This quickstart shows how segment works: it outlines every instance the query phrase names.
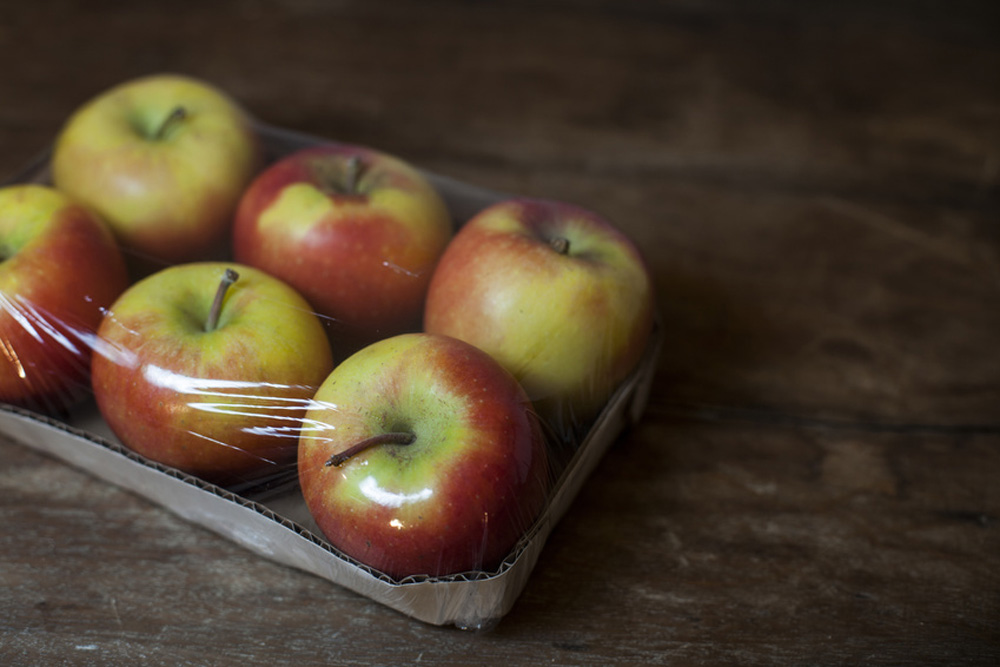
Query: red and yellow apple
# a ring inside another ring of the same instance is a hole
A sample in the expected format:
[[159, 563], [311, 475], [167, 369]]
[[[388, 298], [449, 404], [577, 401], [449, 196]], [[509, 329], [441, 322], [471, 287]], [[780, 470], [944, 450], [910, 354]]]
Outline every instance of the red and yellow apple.
[[254, 268], [233, 264], [208, 262], [175, 265], [135, 283], [112, 304], [98, 331], [92, 366], [93, 391], [102, 416], [122, 444], [150, 459], [216, 483], [227, 485], [277, 472], [280, 466], [293, 465], [303, 416], [314, 393], [334, 366], [324, 328], [303, 298], [288, 285]]
[[321, 386], [305, 419], [299, 449], [299, 477], [306, 504], [321, 531], [333, 546], [354, 559], [396, 579], [414, 575], [438, 576], [468, 571], [496, 569], [536, 519], [545, 501], [548, 487], [547, 457], [538, 421], [522, 388], [495, 360], [473, 346], [448, 337], [415, 333], [399, 335], [373, 343], [342, 362]]
[[441, 258], [428, 291], [425, 315], [425, 331], [453, 336], [477, 346], [494, 357], [517, 378], [551, 426], [563, 432], [592, 418], [616, 386], [637, 366], [651, 332], [654, 311], [651, 278], [637, 248], [620, 230], [592, 211], [562, 202], [530, 199], [510, 199], [486, 208], [461, 228]]
[[260, 146], [251, 119], [235, 101], [210, 84], [186, 76], [162, 74], [127, 81], [91, 99], [70, 116], [57, 138], [52, 155], [53, 184], [101, 213], [136, 266], [162, 268], [163, 264], [205, 259], [227, 246], [232, 216], [241, 194], [260, 166]]
[[252, 182], [240, 202], [234, 225], [234, 256], [237, 261], [268, 271], [298, 289], [321, 315], [329, 319], [333, 333], [357, 346], [420, 327], [424, 298], [431, 274], [452, 233], [452, 222], [442, 198], [422, 174], [400, 159], [361, 146], [330, 144], [302, 149], [271, 165]]
[[0, 401], [48, 413], [61, 413], [82, 397], [89, 387], [89, 369], [92, 340], [104, 311], [127, 286], [126, 267], [110, 232], [98, 216], [64, 194], [43, 185], [14, 185], [0, 188], [0, 345]]

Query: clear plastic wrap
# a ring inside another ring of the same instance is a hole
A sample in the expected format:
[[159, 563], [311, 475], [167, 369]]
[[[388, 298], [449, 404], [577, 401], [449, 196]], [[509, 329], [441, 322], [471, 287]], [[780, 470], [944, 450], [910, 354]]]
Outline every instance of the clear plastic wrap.
[[[376, 269], [418, 285], [397, 302], [419, 301], [394, 321], [384, 315], [405, 306], [374, 302], [360, 285], [370, 268], [336, 279], [348, 302], [372, 303], [370, 327], [353, 327], [345, 315], [317, 310], [293, 283], [332, 281], [315, 266], [277, 279], [278, 268], [294, 269], [301, 253], [282, 255], [271, 272], [239, 261], [254, 253], [220, 253], [122, 278], [123, 262], [133, 266], [127, 246], [84, 269], [52, 259], [50, 270], [66, 276], [64, 297], [97, 313], [87, 320], [31, 300], [0, 272], [0, 309], [5, 357], [0, 431], [139, 494], [262, 555], [338, 583], [425, 622], [477, 629], [489, 628], [509, 610], [524, 587], [547, 536], [605, 450], [643, 412], [661, 339], [649, 294], [642, 335], [609, 337], [596, 344], [624, 348], [621, 367], [593, 366], [583, 402], [529, 394], [521, 375], [438, 322], [433, 331], [422, 328], [423, 300], [439, 257], [466, 223], [494, 205], [515, 202], [537, 218], [536, 205], [416, 170], [431, 185], [451, 228], [436, 235], [434, 257], [414, 257], [412, 240], [392, 249], [397, 232], [377, 241]], [[289, 156], [339, 144], [260, 124], [254, 127], [264, 154], [260, 175]], [[48, 153], [13, 177], [0, 192], [28, 187], [54, 194]], [[359, 179], [370, 178], [367, 187], [402, 177], [369, 172], [349, 175], [350, 191], [339, 195], [360, 201]], [[301, 229], [306, 245], [322, 246], [321, 231]], [[36, 379], [44, 363], [29, 364], [31, 356], [52, 360], [44, 382]], [[593, 299], [574, 306], [578, 314], [596, 306]], [[5, 208], [0, 203], [0, 234], [6, 235]], [[588, 321], [564, 321], [565, 328], [588, 327]], [[269, 194], [272, 208], [291, 195]], [[23, 399], [20, 388], [47, 386]], [[588, 261], [600, 262], [597, 249], [588, 251]], [[85, 279], [103, 268], [107, 279]]]
[[30, 183], [7, 186], [0, 191], [0, 346], [0, 401], [48, 413], [61, 413], [85, 396], [89, 389], [89, 368], [94, 334], [105, 310], [128, 284], [125, 267], [117, 245], [102, 221], [88, 209], [51, 187]]

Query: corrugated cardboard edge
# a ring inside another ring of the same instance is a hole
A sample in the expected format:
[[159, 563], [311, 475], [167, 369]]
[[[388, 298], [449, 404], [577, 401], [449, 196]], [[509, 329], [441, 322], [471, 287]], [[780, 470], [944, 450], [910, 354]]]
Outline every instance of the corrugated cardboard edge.
[[[63, 422], [0, 403], [0, 433], [136, 494], [263, 557], [318, 576], [426, 623], [476, 629], [488, 627], [508, 613], [524, 588], [551, 530], [567, 511], [588, 476], [623, 430], [638, 421], [645, 409], [663, 340], [662, 324], [658, 322], [638, 369], [614, 393], [552, 490], [546, 509], [496, 573], [479, 572], [438, 578], [414, 578], [397, 583], [338, 553], [321, 535], [276, 510], [279, 502], [256, 502], [138, 456], [120, 445], [91, 404]], [[443, 195], [456, 220], [462, 221], [505, 195], [434, 174], [426, 174]], [[262, 137], [272, 150], [283, 154], [324, 140], [279, 128], [261, 126]], [[46, 181], [47, 153], [43, 153], [8, 182]]]

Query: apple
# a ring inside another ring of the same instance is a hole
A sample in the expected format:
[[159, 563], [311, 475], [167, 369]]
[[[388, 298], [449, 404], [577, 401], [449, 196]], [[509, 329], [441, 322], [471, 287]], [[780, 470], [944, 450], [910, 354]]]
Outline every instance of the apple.
[[350, 349], [403, 332], [419, 330], [427, 286], [436, 263], [452, 235], [452, 222], [441, 196], [419, 171], [398, 158], [364, 147], [342, 144], [324, 144], [293, 152], [261, 172], [246, 190], [237, 210], [233, 233], [234, 258], [239, 262], [260, 268], [296, 287], [320, 314], [331, 320], [334, 335], [346, 340]]
[[428, 290], [424, 324], [427, 332], [452, 336], [471, 343], [493, 356], [521, 383], [548, 425], [565, 438], [594, 417], [614, 389], [636, 367], [651, 333], [654, 307], [650, 274], [637, 248], [622, 232], [596, 213], [565, 202], [534, 199], [509, 199], [482, 210], [460, 229], [440, 260]]
[[107, 220], [124, 250], [145, 273], [168, 264], [210, 258], [227, 245], [233, 212], [245, 187], [259, 169], [261, 151], [252, 120], [236, 102], [206, 82], [180, 75], [159, 74], [128, 81], [103, 92], [74, 111], [60, 131], [52, 153], [53, 184], [98, 211]]
[[378, 341], [345, 359], [322, 384], [306, 417], [299, 445], [299, 479], [307, 507], [323, 534], [342, 553], [397, 580], [414, 575], [440, 576], [476, 570], [495, 570], [532, 524], [545, 502], [548, 485], [546, 450], [538, 422], [523, 389], [495, 360], [471, 345], [446, 337], [410, 332]]
[[252, 267], [216, 262], [200, 262], [173, 266], [148, 276], [130, 287], [111, 306], [99, 328], [92, 363], [92, 383], [97, 405], [108, 426], [125, 446], [155, 461], [224, 486], [252, 480], [294, 464], [301, 421], [311, 398], [334, 365], [324, 328], [303, 298], [286, 284]]
[[125, 265], [109, 229], [95, 214], [61, 192], [43, 185], [26, 184], [0, 187], [0, 341], [3, 347], [0, 357], [0, 401], [51, 414], [61, 414], [85, 395], [89, 385], [89, 369], [92, 339], [106, 309], [128, 285]]

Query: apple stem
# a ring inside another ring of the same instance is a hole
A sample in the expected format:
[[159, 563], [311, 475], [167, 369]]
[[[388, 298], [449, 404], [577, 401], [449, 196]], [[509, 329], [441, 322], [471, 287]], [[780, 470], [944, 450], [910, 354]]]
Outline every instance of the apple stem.
[[208, 317], [205, 329], [207, 332], [216, 330], [222, 306], [225, 296], [230, 286], [239, 278], [239, 274], [232, 268], [227, 268], [221, 280], [215, 295]]
[[549, 242], [550, 246], [559, 254], [564, 255], [568, 254], [570, 246], [570, 240], [564, 237], [554, 237]]
[[416, 436], [412, 433], [406, 432], [388, 432], [375, 435], [365, 439], [351, 446], [347, 449], [339, 453], [332, 456], [326, 461], [325, 466], [339, 467], [354, 456], [372, 447], [386, 444], [407, 445], [411, 444], [416, 440]]
[[346, 178], [345, 189], [347, 194], [356, 194], [358, 183], [362, 169], [362, 164], [361, 157], [357, 155], [353, 155], [348, 158], [346, 169]]
[[176, 106], [163, 122], [154, 136], [154, 139], [159, 140], [164, 139], [167, 133], [171, 128], [184, 120], [188, 114], [186, 110], [183, 106]]

